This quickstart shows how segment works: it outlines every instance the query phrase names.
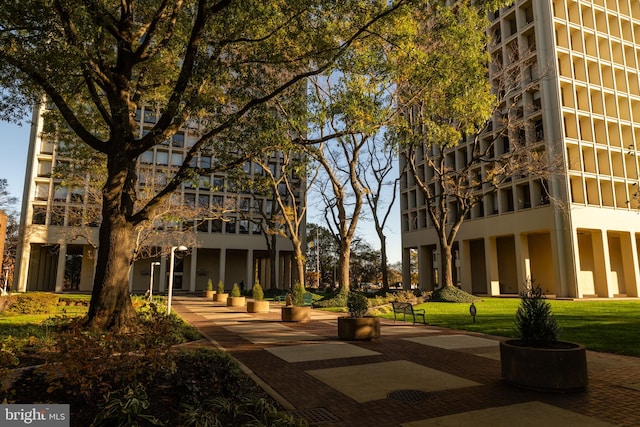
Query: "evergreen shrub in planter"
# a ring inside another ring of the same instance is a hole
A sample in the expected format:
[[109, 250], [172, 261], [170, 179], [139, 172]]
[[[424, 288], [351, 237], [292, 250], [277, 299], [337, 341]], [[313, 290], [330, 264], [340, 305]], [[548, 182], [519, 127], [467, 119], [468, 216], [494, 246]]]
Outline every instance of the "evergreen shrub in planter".
[[269, 312], [269, 301], [264, 301], [264, 293], [260, 284], [256, 282], [253, 287], [252, 291], [253, 301], [247, 301], [247, 312], [252, 313], [265, 313]]
[[244, 307], [246, 303], [246, 298], [242, 295], [239, 287], [237, 283], [234, 283], [231, 293], [231, 295], [227, 300], [227, 306], [232, 307]]
[[507, 383], [522, 387], [541, 391], [564, 392], [582, 391], [586, 388], [588, 381], [586, 351], [583, 345], [558, 340], [559, 330], [556, 320], [552, 313], [550, 304], [546, 301], [539, 286], [533, 286], [528, 280], [526, 288], [521, 294], [521, 304], [516, 313], [516, 325], [520, 335], [519, 339], [508, 340], [500, 343], [501, 367], [502, 377]]
[[303, 285], [299, 283], [296, 283], [292, 291], [291, 295], [287, 295], [286, 304], [281, 310], [282, 321], [289, 322], [305, 322], [310, 320], [310, 314], [311, 306], [304, 306], [304, 297], [305, 289]]
[[378, 338], [380, 335], [380, 319], [372, 316], [365, 316], [369, 305], [368, 298], [362, 292], [350, 292], [347, 299], [347, 307], [351, 316], [338, 318], [338, 338], [345, 340], [369, 340]]

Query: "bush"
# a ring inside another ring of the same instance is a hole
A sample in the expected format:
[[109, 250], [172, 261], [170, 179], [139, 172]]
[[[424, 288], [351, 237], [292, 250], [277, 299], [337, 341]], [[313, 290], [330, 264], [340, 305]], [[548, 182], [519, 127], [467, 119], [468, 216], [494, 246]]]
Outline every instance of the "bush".
[[322, 308], [337, 307], [347, 307], [347, 300], [349, 292], [347, 288], [341, 288], [338, 293], [326, 295], [321, 301], [314, 302], [314, 306]]
[[217, 285], [217, 293], [221, 293], [220, 294], [224, 293], [224, 285], [222, 281], [220, 279]]
[[258, 281], [256, 282], [253, 287], [252, 292], [253, 299], [256, 301], [262, 301], [264, 297], [264, 293], [262, 288]]
[[295, 306], [303, 306], [304, 304], [304, 295], [306, 291], [304, 287], [305, 286], [298, 282], [297, 281], [293, 288], [292, 293], [292, 304]]
[[53, 310], [53, 309], [58, 303], [59, 298], [58, 295], [47, 293], [41, 293], [26, 293], [17, 295], [15, 299], [8, 309], [9, 312], [21, 314], [46, 314]]
[[347, 299], [347, 306], [350, 316], [360, 318], [364, 316], [368, 309], [369, 305], [368, 299], [364, 293], [358, 292], [350, 292]]
[[551, 310], [551, 305], [545, 299], [542, 293], [542, 288], [527, 281], [527, 287], [520, 293], [521, 301], [516, 314], [516, 325], [521, 339], [528, 345], [542, 347], [546, 346], [557, 341], [560, 330], [555, 318]]
[[241, 292], [239, 287], [237, 283], [234, 283], [231, 292], [231, 296], [234, 297], [239, 297], [241, 296]]
[[478, 301], [480, 298], [474, 296], [454, 286], [445, 286], [441, 288], [436, 290], [432, 294], [431, 300], [435, 302], [471, 302]]
[[206, 290], [209, 291], [213, 291], [213, 284], [211, 278], [209, 278], [207, 284]]

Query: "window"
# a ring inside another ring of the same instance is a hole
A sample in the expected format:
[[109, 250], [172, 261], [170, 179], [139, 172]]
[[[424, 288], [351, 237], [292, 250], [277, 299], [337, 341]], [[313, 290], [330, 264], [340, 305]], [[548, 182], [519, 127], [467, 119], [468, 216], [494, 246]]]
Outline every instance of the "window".
[[32, 224], [44, 225], [46, 221], [46, 207], [44, 206], [34, 206], [33, 208]]
[[172, 136], [172, 145], [175, 147], [183, 147], [184, 145], [184, 138], [185, 138], [183, 133], [178, 133]]
[[225, 226], [226, 232], [226, 233], [231, 234], [235, 234], [236, 230], [236, 221], [235, 219], [231, 219], [227, 222], [226, 223], [226, 228]]
[[161, 165], [168, 165], [169, 157], [169, 156], [168, 152], [162, 151], [158, 151], [156, 154], [156, 164]]
[[249, 224], [248, 220], [243, 220], [239, 221], [239, 230], [240, 234], [248, 234], [249, 232]]
[[201, 156], [200, 161], [200, 167], [208, 169], [211, 168], [211, 156]]
[[262, 228], [261, 223], [253, 223], [252, 226], [252, 233], [255, 234], [261, 234], [262, 232]]
[[178, 167], [182, 165], [183, 161], [183, 157], [181, 153], [172, 153], [171, 158], [171, 162], [172, 166], [174, 166]]
[[34, 199], [44, 201], [48, 199], [48, 195], [49, 187], [48, 183], [37, 183], [36, 185]]
[[153, 111], [149, 110], [145, 110], [144, 113], [144, 123], [152, 123], [150, 124], [156, 123], [156, 113]]
[[222, 220], [220, 219], [216, 219], [212, 221], [211, 232], [215, 233], [219, 233], [222, 232]]
[[149, 164], [153, 164], [153, 151], [147, 151], [143, 153], [139, 156], [140, 163]]

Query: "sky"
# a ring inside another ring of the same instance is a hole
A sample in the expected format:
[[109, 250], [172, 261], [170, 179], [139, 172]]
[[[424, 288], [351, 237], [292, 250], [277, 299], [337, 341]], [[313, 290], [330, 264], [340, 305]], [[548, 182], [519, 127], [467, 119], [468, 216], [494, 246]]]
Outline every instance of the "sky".
[[[3, 149], [0, 158], [0, 178], [7, 179], [9, 192], [21, 201], [24, 183], [30, 127], [29, 119], [25, 119], [21, 126], [0, 121], [0, 145]], [[389, 219], [386, 232], [387, 240], [387, 251], [390, 265], [401, 261], [401, 253], [400, 220], [399, 207], [396, 206]], [[358, 236], [364, 238], [374, 249], [380, 249], [379, 241], [372, 222], [361, 220], [358, 225]], [[320, 223], [324, 220], [318, 216], [319, 212], [314, 212], [310, 204], [307, 222]], [[19, 203], [15, 208], [19, 209]]]

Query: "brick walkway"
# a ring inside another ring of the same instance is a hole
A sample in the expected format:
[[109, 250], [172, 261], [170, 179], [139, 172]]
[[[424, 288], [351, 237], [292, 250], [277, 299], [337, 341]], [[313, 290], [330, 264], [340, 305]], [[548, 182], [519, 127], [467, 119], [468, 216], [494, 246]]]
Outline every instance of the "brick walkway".
[[306, 323], [285, 323], [280, 321], [279, 307], [273, 303], [271, 313], [247, 314], [244, 308], [228, 308], [200, 297], [182, 296], [174, 298], [174, 310], [188, 322], [200, 330], [207, 339], [228, 352], [239, 361], [250, 375], [291, 413], [308, 421], [310, 425], [335, 426], [453, 426], [470, 424], [476, 426], [522, 425], [553, 426], [640, 426], [640, 359], [588, 351], [589, 385], [585, 392], [569, 394], [546, 394], [511, 387], [501, 382], [498, 343], [501, 338], [421, 325], [412, 326], [383, 319], [381, 339], [370, 342], [340, 342], [337, 338], [336, 315], [315, 310], [311, 321]]

